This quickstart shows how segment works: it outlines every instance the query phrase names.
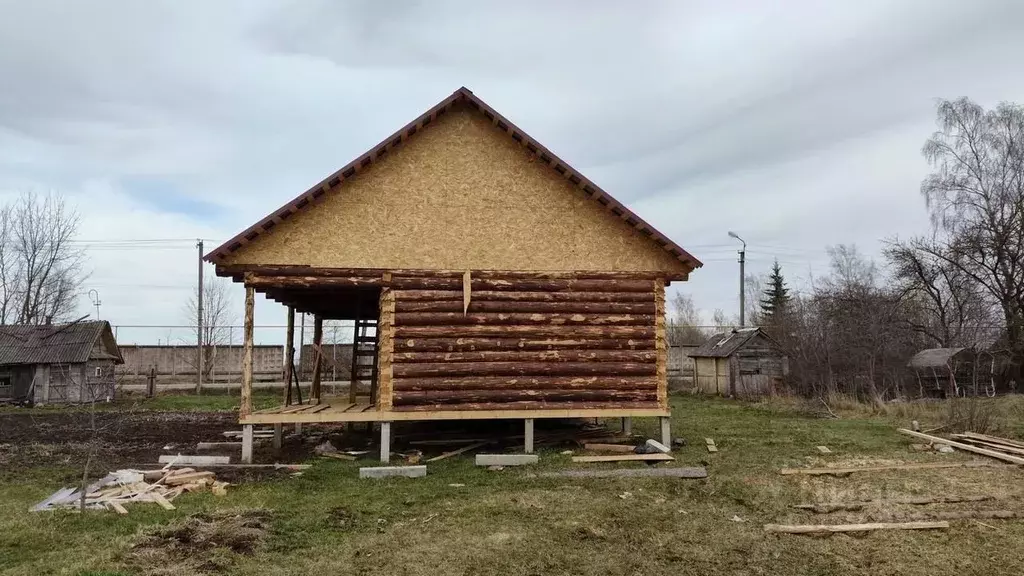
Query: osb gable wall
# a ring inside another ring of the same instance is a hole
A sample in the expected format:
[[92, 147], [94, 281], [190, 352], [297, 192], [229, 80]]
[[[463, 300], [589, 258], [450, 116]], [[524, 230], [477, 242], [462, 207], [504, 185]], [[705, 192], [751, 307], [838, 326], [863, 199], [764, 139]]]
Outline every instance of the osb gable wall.
[[608, 211], [499, 130], [478, 112], [458, 106], [362, 173], [324, 196], [320, 203], [292, 216], [225, 259], [225, 264], [298, 264], [323, 267], [506, 270], [602, 270], [686, 272], [686, 267], [672, 255]]

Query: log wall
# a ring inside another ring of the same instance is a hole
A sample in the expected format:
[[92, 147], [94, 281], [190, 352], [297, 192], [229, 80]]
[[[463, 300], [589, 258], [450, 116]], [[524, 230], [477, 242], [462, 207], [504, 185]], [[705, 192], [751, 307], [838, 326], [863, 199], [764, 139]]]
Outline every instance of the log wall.
[[664, 330], [664, 280], [629, 276], [602, 278], [524, 278], [514, 273], [487, 272], [485, 277], [471, 276], [469, 280], [394, 275], [390, 280], [393, 349], [389, 351], [390, 407], [395, 411], [635, 408], [667, 408], [667, 387]]

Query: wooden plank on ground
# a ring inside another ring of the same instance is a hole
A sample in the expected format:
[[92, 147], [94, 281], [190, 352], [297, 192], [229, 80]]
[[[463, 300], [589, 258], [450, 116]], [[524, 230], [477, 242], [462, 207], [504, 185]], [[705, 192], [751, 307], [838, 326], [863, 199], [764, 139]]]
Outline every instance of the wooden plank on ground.
[[988, 501], [996, 499], [991, 495], [975, 495], [971, 496], [951, 496], [906, 498], [886, 500], [872, 500], [841, 502], [827, 502], [793, 505], [794, 508], [806, 510], [821, 514], [827, 514], [838, 511], [858, 511], [872, 505], [880, 506], [901, 505], [921, 505], [955, 503]]
[[987, 456], [1008, 462], [1020, 465], [1024, 465], [1024, 458], [1007, 454], [984, 448], [925, 434], [905, 429], [897, 429], [900, 433], [933, 442], [946, 444], [962, 450], [971, 452]]
[[788, 475], [842, 475], [854, 473], [890, 471], [901, 471], [931, 469], [958, 468], [964, 467], [971, 468], [978, 468], [1001, 467], [985, 462], [945, 462], [941, 463], [926, 463], [895, 465], [854, 467], [850, 468], [811, 468], [781, 469], [779, 474]]
[[631, 445], [617, 444], [593, 443], [584, 443], [584, 449], [593, 451], [616, 452], [631, 453], [635, 451], [635, 446]]
[[426, 460], [427, 463], [439, 461], [454, 456], [479, 448], [489, 443], [489, 441], [480, 441], [452, 451], [446, 452]]
[[612, 478], [635, 477], [664, 477], [687, 478], [707, 478], [707, 471], [704, 467], [685, 468], [681, 467], [675, 468], [662, 468], [647, 467], [643, 468], [627, 468], [596, 470], [568, 470], [556, 472], [539, 472], [536, 477], [551, 478], [563, 477], [568, 478]]
[[972, 432], [964, 432], [962, 436], [990, 442], [1008, 445], [1021, 448], [1024, 448], [1024, 442], [1017, 440], [1010, 439], [994, 436]]
[[878, 523], [832, 525], [788, 525], [768, 524], [764, 525], [764, 531], [769, 532], [799, 534], [872, 531], [877, 530], [908, 530], [941, 529], [949, 528], [949, 523], [944, 521], [926, 522]]
[[658, 453], [656, 454], [631, 454], [613, 455], [591, 456], [576, 456], [571, 459], [576, 463], [616, 462], [627, 461], [671, 461], [675, 459], [669, 454]]
[[166, 464], [172, 463], [176, 465], [203, 466], [207, 465], [224, 464], [230, 463], [230, 456], [200, 455], [161, 455], [158, 460], [159, 463]]
[[156, 492], [149, 492], [148, 495], [151, 499], [162, 507], [167, 510], [175, 510], [176, 508], [167, 500], [163, 496]]
[[[1018, 448], [1014, 446], [996, 443], [972, 438], [967, 437], [959, 439], [972, 444], [1006, 453], [1020, 455], [1024, 455], [1024, 448]], [[956, 438], [961, 435], [954, 434], [953, 437]]]
[[214, 478], [214, 472], [208, 471], [203, 471], [184, 474], [177, 474], [167, 477], [164, 481], [165, 484], [171, 486], [193, 483], [199, 480], [210, 478]]
[[123, 515], [127, 515], [128, 511], [123, 505], [115, 501], [112, 501], [107, 503], [111, 508], [115, 510], [116, 513]]
[[820, 445], [816, 447], [819, 452], [823, 454], [829, 454], [832, 452], [831, 451], [828, 447], [823, 445]]
[[47, 509], [50, 505], [62, 502], [77, 491], [75, 488], [62, 488], [51, 495], [31, 508], [30, 511], [41, 511]]

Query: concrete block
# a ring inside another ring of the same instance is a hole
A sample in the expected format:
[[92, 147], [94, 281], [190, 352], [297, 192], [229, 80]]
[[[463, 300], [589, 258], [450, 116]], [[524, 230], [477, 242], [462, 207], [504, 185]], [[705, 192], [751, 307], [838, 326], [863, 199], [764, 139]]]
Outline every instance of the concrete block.
[[670, 453], [671, 449], [667, 446], [658, 441], [651, 439], [646, 440], [646, 445], [647, 445], [662, 453]]
[[475, 462], [476, 466], [513, 466], [535, 464], [539, 462], [539, 456], [535, 454], [477, 454]]
[[427, 468], [424, 464], [414, 466], [400, 466], [364, 467], [359, 469], [359, 478], [407, 477], [413, 478], [426, 476]]

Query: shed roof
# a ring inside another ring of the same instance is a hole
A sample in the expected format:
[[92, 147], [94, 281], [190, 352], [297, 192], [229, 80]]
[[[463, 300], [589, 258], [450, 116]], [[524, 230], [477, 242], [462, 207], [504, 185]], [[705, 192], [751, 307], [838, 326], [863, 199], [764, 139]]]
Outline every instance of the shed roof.
[[959, 348], [940, 348], [926, 349], [919, 352], [912, 357], [908, 363], [908, 367], [915, 368], [934, 368], [946, 366], [952, 357], [966, 349], [961, 347]]
[[759, 328], [753, 327], [751, 328], [742, 328], [716, 334], [711, 337], [688, 355], [692, 357], [710, 357], [723, 358], [731, 355], [759, 335], [763, 337], [774, 344], [773, 340]]
[[476, 96], [467, 88], [461, 87], [448, 97], [365, 153], [264, 218], [205, 255], [206, 260], [215, 263], [219, 262], [298, 212], [309, 209], [327, 194], [336, 192], [343, 182], [351, 179], [406, 140], [420, 132], [429, 124], [457, 104], [465, 104], [483, 115], [502, 131], [574, 185], [578, 187], [590, 198], [650, 239], [692, 270], [703, 265], [696, 258], [627, 208], [604, 190], [586, 178]]
[[[57, 364], [83, 363], [92, 358], [109, 358], [119, 364], [123, 362], [112, 333], [109, 323], [105, 321], [92, 321], [90, 322], [76, 322], [60, 325], [14, 325], [0, 326], [0, 365]], [[98, 340], [102, 345], [102, 352], [98, 355], [93, 355], [93, 350]]]

